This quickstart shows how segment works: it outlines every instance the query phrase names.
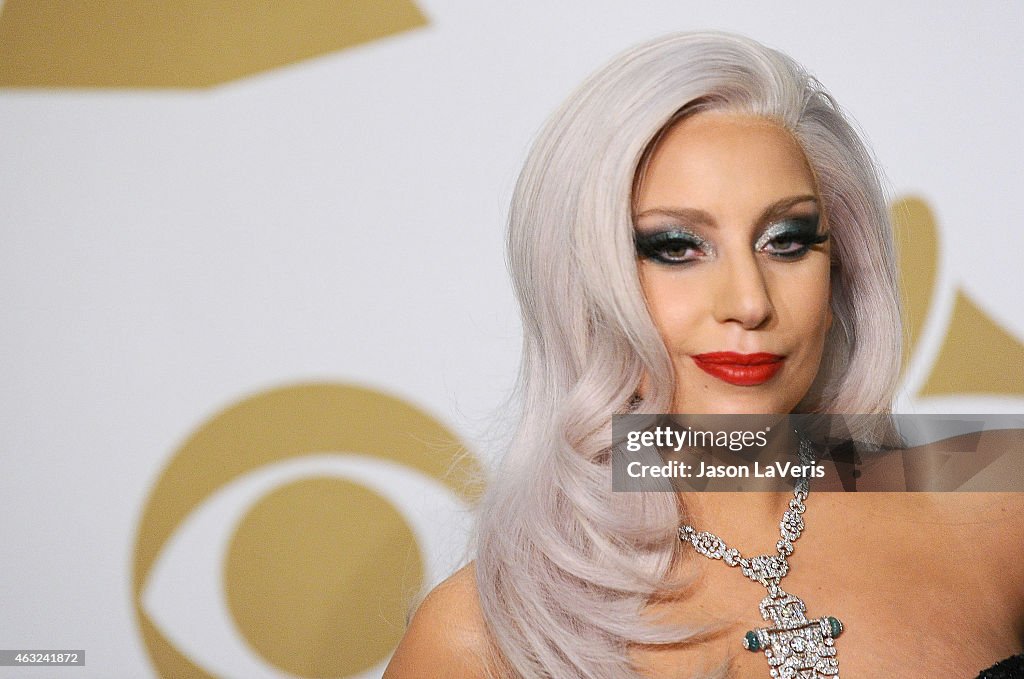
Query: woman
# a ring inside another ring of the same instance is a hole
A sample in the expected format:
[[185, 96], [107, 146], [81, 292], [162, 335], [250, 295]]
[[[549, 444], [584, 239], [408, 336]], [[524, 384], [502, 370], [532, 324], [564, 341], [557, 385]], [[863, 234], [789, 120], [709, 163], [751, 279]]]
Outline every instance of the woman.
[[[745, 631], [766, 626], [757, 606], [769, 586], [680, 541], [707, 529], [747, 555], [775, 553], [780, 517], [795, 498], [787, 493], [612, 493], [609, 457], [612, 413], [888, 413], [898, 372], [901, 333], [891, 230], [872, 157], [834, 102], [794, 61], [747, 38], [703, 32], [666, 37], [625, 53], [587, 81], [554, 116], [535, 144], [518, 183], [510, 215], [509, 262], [523, 315], [524, 339], [519, 426], [481, 508], [476, 561], [437, 588], [419, 608], [386, 677], [598, 677], [783, 676], [794, 671], [737, 646]], [[806, 501], [806, 533], [789, 549], [785, 590], [799, 593], [808, 613], [824, 620], [816, 643], [837, 649], [836, 661], [846, 676], [967, 677], [1020, 650], [1024, 636], [1024, 569], [1017, 558], [1024, 539], [1023, 504], [1010, 496], [967, 499], [953, 495], [812, 494]], [[825, 660], [816, 673], [791, 676], [838, 676]], [[831, 616], [841, 616], [847, 631], [831, 626]]]

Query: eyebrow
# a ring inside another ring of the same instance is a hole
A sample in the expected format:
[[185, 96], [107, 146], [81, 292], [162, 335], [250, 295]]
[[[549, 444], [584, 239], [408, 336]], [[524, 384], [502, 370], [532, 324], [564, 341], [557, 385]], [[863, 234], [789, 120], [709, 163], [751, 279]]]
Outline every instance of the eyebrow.
[[[691, 225], [717, 228], [717, 220], [707, 211], [695, 208], [652, 208], [634, 216], [634, 221], [651, 216], [671, 217]], [[784, 198], [772, 203], [763, 210], [757, 221], [760, 225], [782, 216], [789, 209], [796, 205], [806, 202], [819, 203], [816, 196], [808, 194]]]

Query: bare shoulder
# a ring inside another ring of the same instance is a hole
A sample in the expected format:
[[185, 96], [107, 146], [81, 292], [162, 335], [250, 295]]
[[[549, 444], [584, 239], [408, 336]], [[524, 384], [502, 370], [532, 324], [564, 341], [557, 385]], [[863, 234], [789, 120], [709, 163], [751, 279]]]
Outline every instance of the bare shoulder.
[[479, 603], [474, 564], [470, 563], [433, 589], [418, 607], [405, 634], [384, 674], [384, 679], [410, 679], [431, 676], [441, 676], [453, 679], [481, 679], [488, 676], [485, 668], [491, 647]]
[[904, 469], [909, 474], [914, 473], [914, 485], [921, 489], [957, 490], [972, 493], [1021, 493], [1024, 498], [1024, 429], [998, 429], [957, 435], [908, 449], [904, 453]]
[[944, 542], [954, 546], [948, 553], [969, 558], [972, 569], [987, 574], [987, 580], [1002, 597], [1016, 602], [1018, 616], [1024, 616], [1024, 561], [1020, 558], [1024, 537], [1024, 429], [1001, 429], [952, 437], [918, 449], [932, 448], [941, 454], [936, 457], [941, 463], [940, 474], [957, 482], [958, 492], [924, 493], [922, 500], [928, 502], [933, 516], [938, 517]]
[[1024, 541], [1024, 429], [989, 430], [952, 437], [910, 450], [933, 452], [934, 466], [945, 487], [955, 487], [958, 492], [926, 493], [932, 499], [933, 507], [949, 524], [962, 526], [976, 535], [982, 525], [994, 527], [992, 542], [1001, 556], [1013, 557], [1014, 562]]
[[978, 485], [980, 490], [990, 491], [996, 489], [1014, 492], [1024, 498], [1024, 429], [1001, 429], [981, 432], [978, 436], [976, 454], [979, 460], [988, 464], [974, 480]]

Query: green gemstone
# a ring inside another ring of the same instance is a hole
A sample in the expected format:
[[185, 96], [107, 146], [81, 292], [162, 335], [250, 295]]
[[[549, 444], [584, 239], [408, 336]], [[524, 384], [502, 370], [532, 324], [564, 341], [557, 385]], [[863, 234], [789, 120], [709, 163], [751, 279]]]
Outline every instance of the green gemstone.
[[751, 651], [756, 651], [760, 650], [760, 643], [756, 633], [752, 631], [748, 631], [745, 635], [743, 643], [744, 648]]
[[831, 636], [834, 638], [838, 637], [843, 631], [843, 625], [837, 618], [829, 616], [826, 620], [829, 624], [831, 632]]

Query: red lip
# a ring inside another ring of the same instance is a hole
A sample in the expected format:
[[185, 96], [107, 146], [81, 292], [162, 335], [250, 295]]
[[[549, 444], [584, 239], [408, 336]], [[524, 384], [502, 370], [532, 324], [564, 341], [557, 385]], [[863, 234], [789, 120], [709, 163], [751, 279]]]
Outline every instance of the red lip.
[[755, 386], [768, 381], [775, 375], [782, 366], [783, 356], [767, 353], [741, 354], [733, 352], [714, 352], [691, 356], [697, 366], [709, 374], [728, 383], [740, 386]]

